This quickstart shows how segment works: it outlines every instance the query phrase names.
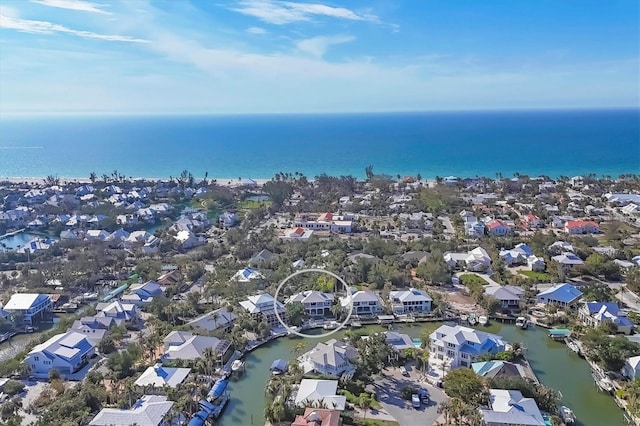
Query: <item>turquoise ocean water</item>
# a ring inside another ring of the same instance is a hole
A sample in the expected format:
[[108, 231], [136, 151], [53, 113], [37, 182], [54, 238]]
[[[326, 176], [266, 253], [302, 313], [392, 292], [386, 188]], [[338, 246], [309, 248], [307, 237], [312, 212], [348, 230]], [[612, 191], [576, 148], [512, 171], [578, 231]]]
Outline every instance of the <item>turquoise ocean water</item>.
[[212, 177], [237, 178], [269, 178], [278, 172], [301, 172], [311, 178], [319, 174], [364, 176], [364, 166], [373, 165], [376, 173], [411, 175], [419, 173], [425, 178], [453, 175], [464, 177], [482, 176], [495, 177], [498, 172], [510, 177], [515, 172], [531, 175], [568, 176], [591, 173], [616, 177], [622, 173], [640, 173], [640, 127], [639, 110], [626, 110], [446, 112], [371, 114], [307, 115], [68, 117], [0, 117], [0, 177], [42, 177], [52, 174], [61, 177], [87, 178], [93, 170], [100, 176], [117, 170], [126, 176], [164, 178], [178, 175], [186, 168], [199, 178], [206, 172]]

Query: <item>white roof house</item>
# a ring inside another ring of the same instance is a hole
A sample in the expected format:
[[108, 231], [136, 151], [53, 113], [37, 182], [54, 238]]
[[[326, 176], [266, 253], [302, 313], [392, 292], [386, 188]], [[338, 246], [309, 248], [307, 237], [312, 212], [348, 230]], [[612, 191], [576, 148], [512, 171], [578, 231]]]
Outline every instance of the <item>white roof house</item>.
[[245, 268], [236, 272], [231, 278], [232, 281], [245, 282], [250, 282], [251, 280], [264, 279], [264, 275], [259, 271], [251, 268]]
[[323, 343], [319, 343], [311, 350], [300, 356], [298, 360], [305, 374], [312, 371], [322, 374], [339, 377], [342, 373], [355, 369], [351, 363], [357, 356], [357, 350], [350, 344], [332, 339]]
[[11, 314], [19, 314], [23, 316], [25, 323], [31, 324], [34, 317], [38, 314], [42, 313], [47, 310], [51, 309], [52, 303], [49, 296], [45, 294], [29, 293], [17, 293], [12, 295], [10, 299], [3, 308], [3, 309]]
[[284, 241], [307, 241], [313, 236], [314, 230], [312, 229], [308, 229], [299, 227], [283, 231], [283, 234], [278, 237]]
[[524, 294], [524, 290], [519, 287], [508, 285], [503, 286], [495, 285], [489, 285], [484, 287], [484, 292], [485, 294], [494, 298], [500, 302], [503, 308], [514, 309], [519, 309], [521, 298]]
[[519, 390], [489, 389], [489, 410], [483, 409], [480, 410], [485, 424], [490, 425], [506, 425], [537, 426], [545, 426], [545, 421], [534, 399], [532, 398], [524, 398]]
[[31, 374], [37, 377], [48, 377], [50, 370], [55, 369], [64, 377], [72, 380], [72, 375], [76, 373], [84, 367], [95, 353], [95, 345], [88, 338], [85, 334], [74, 331], [68, 331], [68, 332], [55, 335], [43, 343], [35, 346], [28, 354], [24, 361], [31, 369]]
[[396, 314], [406, 314], [411, 312], [426, 313], [431, 310], [432, 299], [425, 291], [413, 288], [407, 290], [391, 291], [389, 294], [389, 298], [391, 302], [393, 311]]
[[164, 350], [163, 359], [170, 360], [194, 360], [200, 358], [204, 358], [205, 350], [210, 349], [214, 352], [216, 357], [221, 358], [229, 349], [231, 345], [228, 341], [219, 339], [215, 337], [203, 336], [197, 335], [189, 332], [181, 331], [172, 331], [164, 338]]
[[196, 331], [200, 330], [210, 332], [219, 329], [227, 329], [232, 326], [237, 316], [233, 313], [228, 311], [229, 310], [225, 307], [207, 313], [188, 322], [186, 325], [190, 326]]
[[197, 236], [188, 230], [180, 230], [174, 238], [181, 244], [181, 248], [186, 250], [195, 247], [205, 244], [206, 240], [202, 237]]
[[[277, 327], [280, 325], [274, 309], [274, 298], [269, 294], [264, 293], [248, 297], [248, 299], [240, 302], [240, 305], [250, 314], [255, 318], [263, 320], [273, 327]], [[276, 301], [276, 306], [279, 314], [283, 321], [286, 321], [286, 310], [284, 306], [280, 301]]]
[[174, 403], [173, 401], [169, 401], [166, 396], [156, 395], [144, 395], [129, 409], [103, 408], [88, 425], [93, 426], [128, 426], [134, 424], [138, 426], [172, 426], [174, 423], [163, 418], [171, 409]]
[[562, 254], [558, 255], [552, 257], [552, 260], [560, 264], [564, 267], [569, 268], [579, 265], [581, 265], [585, 262], [579, 257], [571, 252], [563, 252]]
[[303, 379], [300, 384], [295, 397], [295, 405], [302, 407], [311, 406], [315, 404], [322, 404], [330, 409], [334, 409], [342, 411], [345, 409], [346, 399], [345, 395], [336, 395], [337, 388], [338, 384], [338, 380], [325, 380]]
[[175, 368], [165, 367], [160, 364], [155, 364], [154, 366], [150, 366], [134, 383], [136, 386], [145, 387], [145, 386], [162, 387], [166, 386], [174, 388], [180, 384], [186, 379], [190, 372], [191, 368]]
[[307, 314], [311, 316], [322, 316], [330, 314], [330, 309], [334, 301], [334, 295], [330, 293], [326, 293], [318, 291], [307, 290], [291, 296], [286, 302], [286, 304], [297, 303], [304, 305]]
[[[353, 314], [358, 315], [373, 315], [379, 313], [381, 310], [381, 302], [379, 297], [374, 292], [370, 291], [361, 290], [354, 293], [352, 291], [351, 296], [353, 303]], [[349, 309], [349, 297], [344, 296], [339, 299], [341, 306], [345, 309]]]
[[430, 335], [430, 353], [433, 360], [449, 363], [451, 368], [462, 366], [470, 367], [472, 362], [477, 358], [483, 355], [496, 353], [504, 350], [506, 343], [500, 336], [469, 328], [470, 327], [442, 325]]

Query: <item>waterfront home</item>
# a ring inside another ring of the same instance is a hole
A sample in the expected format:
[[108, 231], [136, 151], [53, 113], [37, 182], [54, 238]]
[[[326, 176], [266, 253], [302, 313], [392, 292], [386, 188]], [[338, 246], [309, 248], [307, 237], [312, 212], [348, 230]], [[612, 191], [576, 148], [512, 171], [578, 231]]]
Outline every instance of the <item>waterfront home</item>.
[[546, 263], [544, 259], [544, 258], [533, 255], [527, 258], [527, 264], [531, 271], [537, 272], [541, 272], [545, 270], [546, 268]]
[[466, 327], [457, 325], [455, 326], [443, 325], [430, 334], [430, 353], [433, 358], [453, 368], [461, 366], [466, 367], [470, 367], [472, 362], [479, 357], [486, 354], [494, 354], [505, 350], [506, 343], [500, 336]]
[[164, 349], [163, 360], [182, 360], [191, 361], [202, 358], [206, 359], [207, 348], [211, 350], [218, 365], [222, 365], [228, 360], [232, 353], [231, 348], [231, 342], [219, 339], [215, 337], [203, 336], [184, 331], [172, 331], [163, 339]]
[[[239, 303], [255, 320], [265, 322], [272, 327], [280, 327], [281, 325], [276, 316], [274, 309], [274, 298], [269, 294], [264, 293], [248, 297], [248, 299]], [[282, 320], [286, 322], [286, 310], [282, 302], [276, 301], [275, 305]]]
[[489, 409], [480, 409], [484, 424], [488, 426], [498, 426], [502, 425], [507, 426], [516, 425], [539, 426], [545, 426], [546, 423], [534, 399], [523, 397], [520, 391], [516, 390], [489, 389]]
[[342, 426], [342, 421], [339, 410], [324, 409], [322, 408], [307, 407], [302, 415], [297, 415], [294, 420], [291, 426]]
[[310, 229], [300, 228], [302, 227], [299, 227], [287, 230], [286, 230], [278, 237], [284, 241], [308, 241], [313, 235], [314, 231]]
[[537, 296], [537, 302], [545, 304], [555, 304], [561, 307], [571, 307], [575, 305], [582, 296], [582, 292], [572, 285], [567, 283], [559, 283], [561, 284], [556, 284], [546, 290], [540, 292]]
[[493, 219], [486, 224], [489, 234], [497, 236], [504, 236], [512, 232], [511, 228], [503, 222], [497, 219]]
[[77, 230], [64, 230], [59, 233], [60, 240], [79, 240], [83, 239], [83, 233]]
[[635, 380], [636, 378], [640, 377], [640, 356], [635, 356], [627, 359], [623, 367], [622, 368], [621, 373], [626, 377], [631, 380]]
[[121, 228], [120, 228], [110, 234], [106, 237], [105, 236], [104, 241], [111, 242], [123, 242], [129, 237], [130, 233]]
[[179, 244], [181, 250], [186, 250], [197, 247], [206, 243], [206, 239], [200, 236], [196, 236], [192, 231], [186, 230], [182, 230], [176, 233], [174, 238]]
[[89, 423], [90, 426], [128, 426], [132, 425], [143, 426], [176, 426], [184, 424], [184, 419], [179, 416], [172, 417], [167, 415], [172, 408], [174, 402], [169, 400], [166, 396], [158, 395], [144, 395], [128, 409], [108, 408], [103, 408]]
[[266, 249], [264, 249], [259, 252], [253, 255], [253, 256], [249, 261], [249, 266], [261, 266], [270, 264], [277, 259], [277, 255]]
[[294, 402], [297, 407], [319, 406], [323, 406], [342, 411], [345, 409], [346, 401], [345, 395], [336, 395], [338, 383], [338, 380], [327, 380], [303, 379], [296, 390], [294, 391], [295, 395]]
[[68, 331], [65, 333], [57, 334], [41, 344], [34, 346], [23, 362], [29, 365], [31, 374], [39, 378], [48, 378], [50, 371], [54, 369], [59, 372], [61, 376], [71, 380], [74, 374], [86, 366], [95, 353], [95, 344], [91, 342], [85, 334], [73, 331]]
[[384, 333], [385, 335], [385, 340], [391, 347], [397, 357], [404, 357], [405, 353], [407, 349], [415, 349], [416, 347], [412, 339], [409, 335], [392, 331], [388, 331]]
[[116, 320], [117, 324], [126, 323], [134, 323], [138, 318], [138, 314], [137, 305], [130, 303], [123, 303], [117, 300], [110, 302], [100, 302], [95, 307], [97, 312], [96, 316], [101, 317], [112, 318]]
[[[374, 292], [366, 290], [354, 291], [352, 287], [351, 289], [349, 289], [353, 303], [353, 314], [363, 316], [372, 316], [376, 315], [382, 311], [382, 303], [379, 297]], [[342, 307], [346, 310], [349, 308], [349, 296], [342, 296], [339, 300]]]
[[263, 274], [259, 271], [254, 269], [249, 268], [245, 268], [236, 272], [230, 279], [232, 281], [245, 282], [249, 282], [253, 280], [259, 280], [265, 278]]
[[289, 297], [285, 304], [300, 303], [303, 305], [308, 316], [315, 317], [319, 317], [326, 316], [331, 314], [330, 309], [334, 301], [334, 295], [330, 293], [324, 293], [324, 292], [308, 290], [296, 294]]
[[420, 313], [425, 314], [431, 311], [432, 298], [424, 291], [413, 288], [407, 290], [391, 291], [389, 294], [389, 298], [392, 308], [393, 313], [397, 315], [412, 313]]
[[517, 378], [528, 379], [527, 373], [522, 365], [502, 360], [492, 360], [488, 361], [472, 362], [471, 368], [478, 376], [488, 378]]
[[317, 344], [314, 348], [300, 356], [298, 360], [305, 374], [312, 372], [319, 374], [327, 375], [339, 377], [344, 373], [354, 372], [355, 368], [352, 362], [357, 358], [357, 352], [355, 348], [348, 343], [332, 339], [326, 342]]
[[488, 285], [484, 287], [484, 294], [493, 298], [500, 302], [500, 304], [503, 309], [520, 309], [520, 304], [525, 291], [521, 288], [516, 286], [506, 285], [502, 286], [496, 285]]
[[595, 328], [608, 321], [614, 324], [617, 328], [618, 333], [630, 334], [633, 328], [633, 324], [624, 312], [620, 310], [618, 304], [614, 302], [585, 302], [580, 307], [578, 311], [578, 317], [584, 324]]
[[226, 333], [230, 332], [237, 317], [234, 313], [228, 311], [227, 307], [223, 307], [200, 316], [188, 322], [186, 325], [191, 327], [195, 331], [206, 332], [210, 333], [217, 330], [221, 330]]
[[158, 363], [153, 366], [148, 367], [134, 383], [135, 386], [144, 388], [149, 386], [157, 388], [169, 387], [173, 389], [185, 381], [191, 370], [190, 368], [175, 368], [165, 367]]
[[554, 256], [550, 259], [560, 264], [563, 268], [568, 269], [584, 264], [583, 260], [575, 254], [571, 252], [563, 252], [562, 254]]
[[600, 229], [598, 224], [594, 221], [576, 220], [570, 220], [565, 223], [564, 227], [564, 231], [569, 234], [589, 234], [600, 233]]
[[3, 310], [14, 316], [21, 316], [25, 325], [33, 325], [35, 320], [43, 318], [46, 312], [50, 311], [52, 308], [52, 303], [49, 295], [32, 293], [17, 293], [12, 295], [9, 300], [3, 308]]
[[128, 293], [122, 296], [121, 299], [124, 303], [130, 303], [139, 306], [148, 306], [153, 302], [154, 298], [158, 298], [164, 296], [164, 289], [156, 282], [152, 280], [143, 283], [134, 284], [130, 287]]

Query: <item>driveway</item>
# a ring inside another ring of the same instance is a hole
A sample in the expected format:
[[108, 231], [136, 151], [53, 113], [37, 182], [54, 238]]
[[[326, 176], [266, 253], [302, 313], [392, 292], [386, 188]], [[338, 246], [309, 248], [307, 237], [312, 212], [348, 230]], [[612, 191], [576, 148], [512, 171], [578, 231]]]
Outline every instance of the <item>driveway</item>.
[[[439, 389], [419, 379], [424, 374], [412, 367], [408, 366], [407, 369], [409, 376], [403, 376], [396, 367], [385, 371], [385, 376], [376, 381], [374, 386], [378, 400], [386, 411], [397, 420], [400, 426], [429, 425], [434, 424], [439, 416], [437, 409], [440, 403], [449, 398]], [[410, 401], [403, 399], [401, 393], [403, 388], [410, 385], [427, 390], [430, 396], [430, 400], [428, 404], [422, 404], [421, 408], [417, 409], [413, 408]]]

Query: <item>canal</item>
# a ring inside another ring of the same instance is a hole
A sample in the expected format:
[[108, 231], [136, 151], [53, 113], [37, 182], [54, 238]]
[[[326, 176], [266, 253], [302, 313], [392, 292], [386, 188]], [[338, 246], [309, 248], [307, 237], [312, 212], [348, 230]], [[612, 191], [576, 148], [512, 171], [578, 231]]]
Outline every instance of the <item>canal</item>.
[[[527, 358], [541, 382], [561, 392], [563, 396], [562, 403], [572, 408], [578, 419], [578, 424], [589, 426], [613, 426], [625, 424], [622, 412], [611, 397], [596, 390], [588, 364], [572, 352], [564, 344], [550, 340], [546, 330], [541, 328], [524, 330], [506, 324], [494, 323], [480, 329], [503, 336], [509, 342], [522, 342], [526, 348]], [[297, 356], [292, 352], [300, 341], [306, 344], [306, 350], [310, 349], [318, 342], [327, 339], [308, 339], [283, 337], [267, 344], [246, 355], [246, 370], [241, 378], [232, 378], [229, 387], [231, 399], [219, 422], [220, 426], [251, 425], [264, 425], [265, 385], [270, 375], [269, 369], [272, 362], [280, 358], [291, 360]], [[393, 329], [407, 334], [414, 338], [419, 338], [423, 329], [436, 329], [440, 323], [428, 323], [419, 325], [398, 325]], [[364, 328], [368, 334], [384, 329], [379, 326], [369, 326]], [[340, 339], [345, 335], [343, 330], [331, 336]]]

